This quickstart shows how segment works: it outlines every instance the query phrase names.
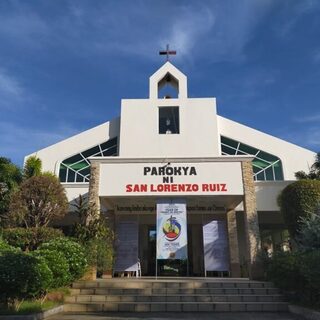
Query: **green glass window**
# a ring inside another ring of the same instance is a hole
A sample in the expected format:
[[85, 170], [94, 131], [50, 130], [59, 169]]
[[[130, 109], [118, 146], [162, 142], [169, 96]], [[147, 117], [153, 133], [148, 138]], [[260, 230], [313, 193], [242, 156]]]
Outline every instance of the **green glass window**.
[[252, 162], [253, 169], [254, 175], [254, 179], [258, 181], [266, 181], [283, 180], [283, 173], [281, 160], [277, 157], [271, 154], [240, 142], [223, 136], [221, 136], [221, 149], [222, 155], [251, 155], [255, 157]]
[[118, 156], [118, 148], [117, 137], [109, 140], [98, 145], [92, 147], [68, 158], [62, 161], [60, 165], [59, 176], [61, 182], [74, 183], [78, 183], [89, 182], [90, 176], [90, 162], [87, 158], [95, 156], [95, 157], [110, 156]]

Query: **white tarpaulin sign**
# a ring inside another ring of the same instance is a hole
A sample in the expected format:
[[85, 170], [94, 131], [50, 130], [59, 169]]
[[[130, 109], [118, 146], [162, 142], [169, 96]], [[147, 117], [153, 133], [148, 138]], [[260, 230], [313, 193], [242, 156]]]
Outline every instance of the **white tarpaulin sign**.
[[114, 271], [137, 271], [138, 265], [138, 226], [137, 222], [132, 222], [120, 222], [117, 226], [116, 231], [117, 231], [116, 254], [116, 261]]
[[241, 162], [211, 162], [189, 163], [172, 163], [165, 165], [162, 163], [101, 163], [100, 168], [100, 175], [99, 196], [136, 196], [153, 195], [158, 196], [169, 195], [173, 195], [178, 197], [182, 195], [243, 195], [243, 187], [241, 166]]
[[161, 202], [157, 203], [157, 259], [179, 259], [183, 260], [187, 259], [187, 232], [186, 209], [186, 201], [173, 201], [172, 203], [168, 201], [169, 202]]
[[203, 232], [204, 254], [204, 262], [206, 271], [229, 271], [229, 264], [228, 243], [226, 225], [225, 221], [217, 221], [215, 220], [208, 223], [203, 226]]

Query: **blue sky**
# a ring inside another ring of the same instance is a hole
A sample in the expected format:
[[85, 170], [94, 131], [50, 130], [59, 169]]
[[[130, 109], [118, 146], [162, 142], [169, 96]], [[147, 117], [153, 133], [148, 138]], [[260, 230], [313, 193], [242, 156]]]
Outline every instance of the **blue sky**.
[[146, 98], [148, 94], [148, 77], [163, 64], [164, 58], [157, 54], [168, 43], [178, 53], [171, 61], [188, 76], [189, 97], [217, 97], [218, 114], [315, 151], [320, 151], [320, 0], [232, 0], [190, 1], [150, 0], [138, 1], [72, 0], [10, 1], [0, 0], [0, 156], [5, 156], [21, 166], [25, 155], [108, 120], [119, 115], [121, 98]]

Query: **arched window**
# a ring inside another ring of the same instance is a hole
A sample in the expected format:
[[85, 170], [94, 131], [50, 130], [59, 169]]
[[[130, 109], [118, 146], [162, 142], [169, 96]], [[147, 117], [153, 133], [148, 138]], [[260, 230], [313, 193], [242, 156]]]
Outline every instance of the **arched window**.
[[221, 149], [222, 155], [251, 155], [255, 157], [252, 162], [254, 175], [254, 179], [260, 181], [266, 181], [283, 180], [283, 173], [281, 160], [277, 157], [271, 154], [258, 149], [235, 140], [222, 136], [221, 137]]
[[88, 159], [89, 157], [116, 156], [118, 155], [117, 136], [105, 142], [92, 147], [68, 158], [62, 161], [60, 165], [59, 176], [61, 182], [74, 183], [89, 182], [90, 176], [90, 163]]

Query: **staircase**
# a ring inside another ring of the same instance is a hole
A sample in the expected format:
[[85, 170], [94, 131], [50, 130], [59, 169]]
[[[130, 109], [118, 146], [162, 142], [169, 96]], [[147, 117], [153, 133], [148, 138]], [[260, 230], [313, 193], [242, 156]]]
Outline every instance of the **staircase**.
[[64, 311], [69, 312], [188, 312], [274, 312], [288, 311], [288, 307], [278, 289], [268, 282], [251, 281], [247, 279], [180, 278], [160, 279], [136, 278], [114, 278], [108, 280], [84, 281], [75, 282], [71, 290], [71, 295], [66, 298]]

